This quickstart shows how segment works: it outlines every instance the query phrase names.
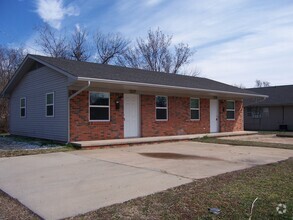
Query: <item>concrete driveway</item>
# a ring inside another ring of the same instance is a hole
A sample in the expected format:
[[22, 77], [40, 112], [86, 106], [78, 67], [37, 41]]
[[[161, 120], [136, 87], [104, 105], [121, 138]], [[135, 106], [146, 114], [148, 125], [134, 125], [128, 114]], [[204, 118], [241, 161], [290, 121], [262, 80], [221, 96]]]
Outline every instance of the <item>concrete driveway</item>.
[[109, 149], [79, 151], [7, 158], [0, 158], [0, 188], [18, 200], [40, 216], [46, 219], [59, 219], [83, 213], [116, 203], [123, 202], [138, 197], [143, 196], [190, 182], [195, 179], [207, 177], [223, 173], [246, 168], [256, 165], [270, 163], [286, 159], [293, 156], [293, 150], [220, 145], [191, 142], [168, 143]]

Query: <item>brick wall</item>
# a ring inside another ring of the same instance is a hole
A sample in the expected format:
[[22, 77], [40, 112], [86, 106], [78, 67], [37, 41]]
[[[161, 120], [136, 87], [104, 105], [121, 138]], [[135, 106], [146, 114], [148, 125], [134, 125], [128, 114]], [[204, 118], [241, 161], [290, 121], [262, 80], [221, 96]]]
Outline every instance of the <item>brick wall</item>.
[[110, 98], [110, 122], [89, 122], [89, 103], [88, 105], [89, 97], [89, 91], [84, 91], [71, 99], [70, 104], [70, 136], [71, 141], [80, 141], [95, 140], [114, 139], [123, 138], [124, 134], [123, 101], [123, 97], [120, 101], [120, 107], [117, 111], [115, 107], [115, 102], [116, 98], [124, 95], [117, 93], [111, 93]]
[[[176, 135], [209, 133], [210, 129], [210, 108], [209, 99], [200, 99], [200, 120], [190, 120], [190, 97], [180, 97], [168, 96], [168, 121], [156, 121], [155, 116], [155, 96], [151, 95], [141, 95], [141, 136], [144, 137], [159, 136]], [[120, 109], [116, 111], [115, 104], [116, 98], [124, 95], [120, 93], [111, 93], [110, 98], [110, 122], [89, 122], [89, 118], [88, 91], [84, 91], [73, 98], [70, 103], [70, 133], [71, 141], [99, 140], [124, 138], [124, 124], [123, 97], [120, 101]], [[235, 120], [226, 120], [226, 101], [221, 99], [219, 104], [220, 120], [220, 132], [239, 131], [243, 130], [243, 105], [242, 101], [235, 101]]]
[[209, 99], [200, 99], [200, 120], [196, 121], [190, 120], [190, 97], [178, 97], [168, 96], [168, 121], [156, 121], [155, 116], [155, 96], [147, 95], [141, 95], [141, 133], [142, 137], [156, 136], [175, 135], [193, 134], [202, 133], [208, 133], [210, 129], [209, 106]]
[[243, 102], [241, 101], [235, 101], [235, 120], [227, 120], [226, 117], [226, 100], [220, 100], [219, 106], [220, 110], [220, 131], [223, 132], [242, 131], [244, 130], [243, 123]]

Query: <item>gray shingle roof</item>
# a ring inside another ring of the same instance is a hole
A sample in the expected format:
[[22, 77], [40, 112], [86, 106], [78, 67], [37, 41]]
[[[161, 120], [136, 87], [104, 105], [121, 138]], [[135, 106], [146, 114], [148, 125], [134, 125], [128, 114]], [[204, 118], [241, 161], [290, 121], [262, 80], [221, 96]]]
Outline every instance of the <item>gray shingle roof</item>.
[[143, 83], [161, 85], [182, 87], [196, 89], [203, 89], [245, 94], [258, 95], [254, 92], [249, 90], [245, 90], [206, 78], [189, 76], [159, 72], [130, 68], [117, 66], [100, 64], [87, 62], [83, 62], [63, 59], [61, 58], [55, 58], [36, 55], [29, 55], [55, 67], [68, 73], [76, 77], [94, 78], [99, 79], [116, 80], [121, 81]]
[[244, 105], [247, 106], [280, 106], [293, 105], [293, 85], [287, 85], [283, 86], [276, 86], [268, 87], [256, 88], [246, 89], [249, 91], [255, 92], [261, 94], [267, 95], [270, 97], [258, 103], [253, 103], [252, 100], [244, 100]]

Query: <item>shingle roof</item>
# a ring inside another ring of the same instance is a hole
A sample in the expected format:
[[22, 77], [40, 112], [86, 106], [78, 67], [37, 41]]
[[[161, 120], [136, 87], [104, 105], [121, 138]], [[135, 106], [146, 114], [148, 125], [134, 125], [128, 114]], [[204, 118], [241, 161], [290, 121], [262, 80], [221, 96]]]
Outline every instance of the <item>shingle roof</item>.
[[159, 72], [117, 66], [85, 62], [76, 61], [59, 58], [55, 58], [36, 55], [30, 55], [30, 56], [40, 60], [72, 75], [76, 77], [93, 78], [99, 79], [116, 80], [121, 81], [143, 83], [160, 85], [173, 86], [198, 89], [203, 89], [227, 92], [244, 94], [259, 95], [252, 91], [245, 90], [206, 78], [189, 76]]
[[293, 105], [293, 85], [287, 85], [283, 86], [276, 86], [268, 87], [256, 88], [246, 89], [249, 91], [255, 92], [261, 94], [267, 95], [270, 97], [258, 103], [254, 103], [250, 100], [244, 100], [244, 105], [247, 106], [278, 106]]

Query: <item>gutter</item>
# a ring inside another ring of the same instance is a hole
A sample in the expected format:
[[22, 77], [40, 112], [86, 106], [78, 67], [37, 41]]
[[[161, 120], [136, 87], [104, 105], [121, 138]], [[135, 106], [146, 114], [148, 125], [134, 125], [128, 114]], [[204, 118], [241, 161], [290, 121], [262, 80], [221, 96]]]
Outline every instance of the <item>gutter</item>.
[[79, 90], [70, 96], [68, 98], [68, 130], [67, 145], [70, 141], [70, 100], [75, 97], [75, 96], [79, 94], [83, 91], [90, 87], [91, 83], [91, 81], [87, 81], [88, 83], [87, 85], [83, 87]]
[[96, 82], [107, 83], [127, 85], [134, 85], [138, 86], [138, 85], [142, 86], [153, 87], [169, 89], [175, 89], [192, 91], [197, 92], [210, 92], [222, 94], [236, 95], [244, 97], [260, 97], [265, 99], [269, 97], [266, 95], [255, 94], [243, 93], [232, 92], [216, 90], [205, 89], [195, 88], [189, 88], [178, 86], [172, 86], [155, 84], [147, 83], [134, 82], [115, 80], [106, 79], [102, 79], [83, 77], [78, 77], [77, 80], [80, 81], [87, 81]]

